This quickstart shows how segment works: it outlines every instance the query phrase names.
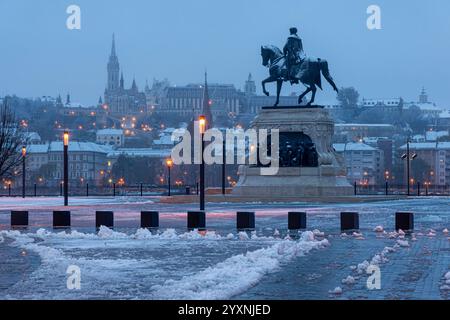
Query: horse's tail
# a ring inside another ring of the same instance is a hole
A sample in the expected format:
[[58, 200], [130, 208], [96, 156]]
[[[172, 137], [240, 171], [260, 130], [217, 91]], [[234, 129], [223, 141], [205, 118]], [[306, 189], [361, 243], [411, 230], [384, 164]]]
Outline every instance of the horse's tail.
[[322, 74], [324, 77], [337, 93], [338, 89], [333, 79], [330, 74], [327, 60], [319, 59], [320, 71], [321, 69]]

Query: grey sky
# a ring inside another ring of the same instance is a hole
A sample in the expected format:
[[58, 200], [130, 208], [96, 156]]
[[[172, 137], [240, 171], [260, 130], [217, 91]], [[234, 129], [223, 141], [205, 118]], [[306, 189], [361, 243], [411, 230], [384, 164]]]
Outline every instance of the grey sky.
[[[283, 45], [290, 26], [297, 26], [303, 39], [306, 54], [327, 59], [333, 76], [339, 86], [355, 86], [363, 97], [403, 97], [407, 100], [416, 99], [422, 86], [426, 87], [432, 99], [443, 106], [450, 107], [450, 2], [446, 0], [421, 1], [415, 0], [382, 1], [378, 0], [324, 0], [320, 1], [286, 0], [114, 0], [0, 0], [0, 95], [15, 94], [28, 97], [72, 93], [73, 100], [88, 104], [95, 104], [99, 96], [103, 94], [106, 80], [106, 64], [110, 49], [112, 32], [116, 34], [118, 56], [128, 87], [134, 74], [139, 87], [143, 88], [146, 79], [165, 78], [178, 85], [202, 81], [204, 69], [208, 69], [210, 82], [233, 83], [240, 88], [251, 71], [258, 83], [267, 75], [267, 69], [261, 66], [260, 45], [267, 44]], [[382, 11], [382, 30], [369, 31], [366, 27], [366, 10], [369, 4], [378, 4]], [[66, 28], [66, 7], [71, 4], [80, 5], [82, 12], [82, 29], [71, 31]], [[331, 88], [325, 85], [325, 93], [319, 93], [319, 102], [332, 102], [335, 96]], [[288, 86], [285, 93], [302, 89]]]

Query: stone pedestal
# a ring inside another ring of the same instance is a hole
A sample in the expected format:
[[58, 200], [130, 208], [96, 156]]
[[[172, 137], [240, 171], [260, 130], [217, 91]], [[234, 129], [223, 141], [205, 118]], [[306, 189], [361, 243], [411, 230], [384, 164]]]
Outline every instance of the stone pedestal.
[[295, 135], [308, 136], [314, 144], [318, 158], [317, 165], [313, 167], [297, 166], [287, 166], [280, 167], [276, 175], [261, 175], [261, 168], [254, 166], [240, 166], [239, 171], [239, 181], [231, 194], [242, 196], [261, 197], [265, 198], [289, 196], [293, 197], [349, 196], [353, 194], [353, 189], [346, 177], [346, 172], [343, 160], [334, 150], [332, 146], [332, 139], [334, 132], [334, 122], [327, 110], [319, 107], [310, 108], [290, 107], [266, 107], [261, 110], [252, 123], [251, 128], [256, 129], [278, 129], [281, 135], [285, 133], [291, 133]]

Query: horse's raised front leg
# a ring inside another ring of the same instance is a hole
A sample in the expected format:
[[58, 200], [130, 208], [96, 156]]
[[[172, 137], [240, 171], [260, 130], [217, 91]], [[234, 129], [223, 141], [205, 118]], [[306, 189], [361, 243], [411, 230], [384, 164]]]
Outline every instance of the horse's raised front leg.
[[298, 101], [299, 106], [302, 102], [304, 97], [312, 90], [311, 87], [309, 87], [299, 96]]
[[309, 106], [313, 105], [311, 104], [314, 103], [315, 99], [315, 97], [317, 90], [316, 86], [314, 84], [311, 86], [312, 96], [311, 94], [311, 99], [308, 103], [307, 105]]
[[277, 96], [276, 101], [274, 106], [278, 106], [279, 102], [279, 99], [280, 95], [283, 82], [283, 80], [279, 79], [277, 81]]
[[268, 83], [276, 81], [276, 79], [275, 79], [271, 76], [267, 78], [262, 81], [262, 83], [263, 93], [267, 96], [269, 96], [270, 95], [268, 91], [266, 89], [266, 83]]

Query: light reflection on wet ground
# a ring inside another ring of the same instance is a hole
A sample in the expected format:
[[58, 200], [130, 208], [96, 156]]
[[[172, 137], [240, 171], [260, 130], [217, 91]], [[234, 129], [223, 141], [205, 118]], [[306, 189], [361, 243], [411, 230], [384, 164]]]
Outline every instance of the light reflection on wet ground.
[[[235, 224], [235, 211], [256, 211], [257, 236], [271, 236], [277, 228], [283, 238], [287, 233], [287, 211], [308, 211], [308, 230], [318, 229], [324, 232], [331, 245], [327, 248], [311, 251], [305, 256], [300, 256], [281, 264], [281, 268], [265, 274], [257, 284], [244, 292], [229, 298], [244, 299], [448, 299], [448, 291], [440, 290], [443, 275], [450, 270], [450, 240], [441, 230], [450, 227], [450, 206], [448, 198], [423, 198], [418, 199], [360, 204], [257, 204], [208, 204], [207, 227], [224, 237], [231, 232], [236, 235]], [[137, 245], [126, 240], [106, 240], [99, 246], [99, 240], [73, 239], [48, 240], [48, 247], [60, 249], [73, 261], [83, 262], [87, 271], [83, 282], [88, 284], [85, 292], [62, 294], [63, 298], [152, 298], [150, 286], [159, 284], [168, 279], [178, 280], [187, 275], [192, 275], [234, 256], [273, 245], [274, 241], [263, 239], [259, 241], [189, 241], [181, 239], [160, 241], [147, 240]], [[19, 249], [9, 247], [6, 241], [0, 245], [3, 258], [0, 267], [0, 297], [11, 298], [61, 297], [65, 282], [65, 265], [51, 273], [47, 270], [31, 274], [32, 270], [41, 270], [39, 258], [30, 251], [27, 257], [18, 258]], [[135, 203], [131, 200], [127, 204], [118, 203], [112, 204], [98, 203], [92, 206], [78, 206], [72, 209], [73, 229], [87, 233], [93, 233], [94, 211], [108, 209], [115, 211], [116, 231], [133, 234], [139, 226], [139, 210], [156, 210], [161, 212], [161, 229], [175, 228], [179, 235], [186, 231], [186, 211], [196, 209], [196, 205], [173, 205], [153, 203]], [[417, 241], [411, 241], [410, 235], [406, 237], [410, 244], [409, 248], [399, 248], [388, 256], [389, 261], [380, 265], [382, 290], [367, 290], [366, 285], [367, 274], [361, 275], [353, 285], [342, 284], [341, 280], [350, 275], [357, 276], [349, 267], [370, 259], [386, 247], [395, 245], [397, 240], [377, 235], [372, 229], [380, 224], [388, 231], [393, 231], [395, 211], [410, 211], [415, 213], [416, 229]], [[365, 240], [358, 240], [354, 237], [340, 237], [339, 216], [340, 211], [356, 211], [360, 213], [360, 226]], [[48, 228], [51, 223], [51, 210], [30, 205], [30, 233], [41, 227]], [[9, 229], [9, 213], [0, 202], [0, 229]], [[335, 295], [328, 292], [338, 286], [343, 289], [343, 295]], [[436, 229], [436, 237], [426, 236], [429, 229]], [[13, 286], [11, 278], [21, 282]]]

